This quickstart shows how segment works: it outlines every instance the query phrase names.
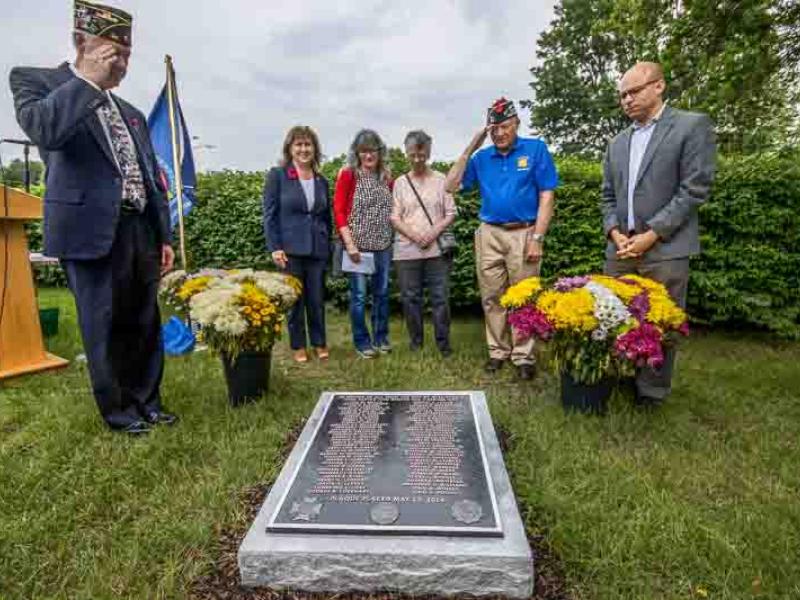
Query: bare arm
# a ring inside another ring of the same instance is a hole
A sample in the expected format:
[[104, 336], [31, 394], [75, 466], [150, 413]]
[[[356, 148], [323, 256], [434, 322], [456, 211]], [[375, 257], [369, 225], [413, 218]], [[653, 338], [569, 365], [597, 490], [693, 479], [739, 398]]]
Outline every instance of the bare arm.
[[465, 149], [461, 156], [455, 161], [447, 175], [445, 181], [445, 190], [450, 193], [455, 193], [459, 191], [467, 164], [471, 155], [481, 147], [491, 129], [490, 125], [487, 126], [478, 131]]
[[534, 233], [544, 235], [547, 233], [554, 211], [555, 193], [551, 190], [539, 192], [539, 204], [536, 222], [535, 223]]
[[[553, 215], [555, 197], [553, 189], [539, 192], [539, 205], [534, 229], [531, 233], [544, 236], [547, 232]], [[526, 250], [526, 260], [529, 262], [540, 262], [543, 255], [543, 246], [542, 242], [529, 237]]]
[[357, 263], [360, 262], [361, 257], [360, 252], [353, 239], [349, 226], [342, 226], [338, 231], [346, 252], [347, 252], [353, 262]]

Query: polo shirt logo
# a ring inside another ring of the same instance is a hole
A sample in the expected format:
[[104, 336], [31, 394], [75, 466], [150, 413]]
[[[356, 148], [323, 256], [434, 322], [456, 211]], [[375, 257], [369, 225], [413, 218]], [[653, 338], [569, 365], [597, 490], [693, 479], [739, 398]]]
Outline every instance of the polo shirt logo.
[[520, 170], [527, 170], [529, 166], [529, 157], [527, 156], [522, 156], [517, 159], [517, 169]]

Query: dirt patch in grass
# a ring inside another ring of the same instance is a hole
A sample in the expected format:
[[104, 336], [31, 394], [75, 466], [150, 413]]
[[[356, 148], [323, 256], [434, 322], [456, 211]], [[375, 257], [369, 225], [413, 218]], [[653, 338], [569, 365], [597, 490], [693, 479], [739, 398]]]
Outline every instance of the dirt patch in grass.
[[[261, 507], [270, 489], [269, 485], [259, 485], [244, 490], [240, 496], [246, 518], [235, 525], [221, 530], [215, 543], [214, 553], [217, 558], [209, 573], [191, 583], [188, 596], [192, 600], [327, 600], [331, 599], [342, 600], [446, 600], [440, 596], [414, 596], [390, 592], [372, 593], [309, 593], [298, 590], [277, 591], [261, 588], [247, 588], [240, 586], [237, 558], [238, 548]], [[530, 600], [574, 600], [564, 577], [563, 568], [558, 558], [551, 552], [543, 535], [531, 535], [528, 540], [534, 555], [535, 572], [534, 593]], [[498, 438], [504, 454], [509, 451], [513, 439], [505, 428], [496, 425]], [[297, 439], [304, 424], [300, 423], [287, 436], [282, 455], [287, 456]]]

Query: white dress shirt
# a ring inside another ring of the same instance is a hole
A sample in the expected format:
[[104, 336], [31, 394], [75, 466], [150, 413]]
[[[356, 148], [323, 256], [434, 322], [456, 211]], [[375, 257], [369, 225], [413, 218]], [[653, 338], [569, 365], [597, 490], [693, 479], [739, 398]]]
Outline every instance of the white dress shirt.
[[644, 155], [657, 123], [661, 117], [665, 107], [663, 104], [656, 116], [645, 124], [634, 123], [630, 141], [629, 168], [629, 174], [627, 195], [628, 203], [627, 233], [635, 230], [634, 195], [639, 172]]

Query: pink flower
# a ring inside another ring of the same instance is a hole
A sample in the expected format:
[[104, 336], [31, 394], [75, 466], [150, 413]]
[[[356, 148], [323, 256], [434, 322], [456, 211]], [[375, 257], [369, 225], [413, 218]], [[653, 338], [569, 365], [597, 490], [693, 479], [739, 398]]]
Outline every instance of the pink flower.
[[533, 335], [542, 340], [548, 340], [553, 334], [555, 330], [553, 326], [542, 312], [531, 305], [527, 305], [510, 313], [508, 317], [508, 322], [512, 327], [516, 335], [519, 340], [525, 340], [529, 338]]
[[614, 344], [614, 350], [617, 355], [633, 363], [638, 367], [649, 366], [653, 368], [660, 368], [663, 364], [664, 358], [661, 332], [654, 325], [647, 323], [643, 323], [638, 327], [633, 329], [623, 335], [618, 337]]

